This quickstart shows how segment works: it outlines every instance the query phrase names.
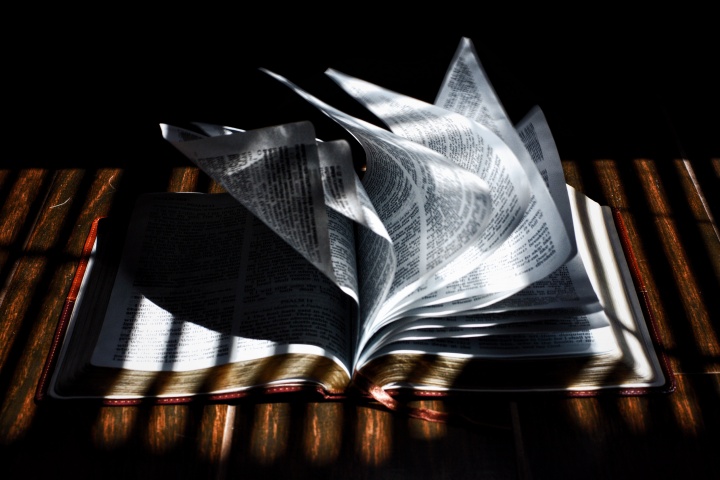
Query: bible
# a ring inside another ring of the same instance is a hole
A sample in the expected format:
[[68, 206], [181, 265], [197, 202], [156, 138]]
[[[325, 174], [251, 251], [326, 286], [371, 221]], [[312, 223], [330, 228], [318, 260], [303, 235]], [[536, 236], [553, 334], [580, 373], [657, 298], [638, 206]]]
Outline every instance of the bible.
[[249, 130], [203, 123], [183, 127], [161, 124], [162, 136], [224, 189], [223, 193], [152, 193], [140, 195], [128, 224], [120, 227], [107, 217], [93, 224], [36, 398], [93, 398], [124, 405], [150, 398], [163, 402], [237, 398], [255, 393], [317, 391], [327, 398], [344, 398], [350, 391], [442, 395], [466, 392], [562, 392], [573, 396], [609, 392], [634, 393], [671, 389], [672, 378], [654, 341], [652, 323], [637, 293], [642, 286], [632, 272], [632, 252], [624, 248], [622, 218], [566, 184], [557, 148], [542, 110], [536, 106], [518, 124], [512, 124], [485, 73], [470, 40], [463, 37], [432, 105], [331, 69], [326, 74], [386, 125], [385, 129], [335, 109], [278, 74], [264, 69], [270, 80], [281, 82], [347, 130], [365, 152], [365, 169], [356, 172], [348, 140], [319, 141], [311, 122], [303, 121]]

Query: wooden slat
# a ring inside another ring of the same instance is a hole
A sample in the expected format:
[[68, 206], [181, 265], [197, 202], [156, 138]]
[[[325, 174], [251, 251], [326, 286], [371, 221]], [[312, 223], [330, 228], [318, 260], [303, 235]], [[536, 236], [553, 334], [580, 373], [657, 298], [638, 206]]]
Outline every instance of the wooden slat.
[[11, 330], [14, 334], [3, 343], [7, 349], [3, 361], [3, 380], [8, 382], [2, 409], [2, 428], [12, 437], [22, 435], [32, 422], [34, 412], [32, 391], [39, 377], [36, 365], [43, 365], [43, 357], [47, 354], [54, 329], [53, 320], [57, 322], [68, 284], [67, 280], [72, 276], [80, 249], [67, 251], [68, 233], [75, 221], [84, 199], [83, 182], [86, 172], [79, 170], [69, 170], [56, 173], [31, 230], [13, 267], [3, 294], [3, 301], [0, 310], [5, 331]]
[[[0, 415], [0, 429], [5, 450], [11, 456], [6, 464], [10, 471], [21, 468], [31, 477], [40, 477], [52, 473], [77, 478], [76, 458], [91, 459], [82, 466], [87, 478], [113, 478], [115, 474], [130, 478], [165, 478], [172, 472], [174, 477], [206, 478], [208, 474], [216, 475], [221, 449], [226, 406], [191, 407], [187, 405], [128, 407], [99, 407], [83, 403], [65, 402], [34, 405], [34, 392], [74, 270], [92, 221], [109, 213], [117, 190], [123, 188], [122, 170], [105, 169], [97, 171], [71, 170], [54, 172], [52, 181], [45, 180], [49, 172], [33, 171], [18, 176], [20, 185], [15, 187], [7, 197], [5, 221], [16, 228], [5, 230], [5, 240], [10, 247], [2, 260], [14, 262], [11, 275], [4, 288], [0, 323], [7, 348], [3, 350], [3, 378], [7, 382]], [[197, 180], [197, 173], [183, 171], [169, 177], [169, 189], [191, 190]], [[125, 182], [126, 201], [129, 206], [134, 200], [133, 186], [135, 182]], [[43, 462], [34, 462], [35, 448], [53, 453]], [[153, 459], [148, 462], [128, 462], [116, 452], [126, 452], [128, 458]], [[23, 221], [33, 223], [33, 228], [27, 228], [27, 239], [21, 239]], [[30, 192], [41, 205], [36, 206], [26, 197]], [[27, 219], [34, 211], [36, 218]]]
[[[713, 225], [703, 208], [702, 203], [681, 160], [675, 160], [670, 171], [684, 190], [682, 209], [673, 203], [665, 187], [666, 178], [661, 178], [656, 163], [648, 160], [637, 160], [634, 165], [641, 180], [641, 185], [651, 209], [657, 243], [661, 246], [665, 259], [669, 262], [668, 270], [678, 296], [673, 300], [663, 291], [653, 297], [653, 303], [667, 305], [672, 303], [675, 318], [664, 318], [662, 323], [666, 337], [672, 335], [671, 341], [677, 351], [675, 369], [681, 372], [698, 373], [720, 372], [720, 332], [714, 322], [720, 312], [713, 291], [717, 292], [720, 287], [708, 268], [717, 264], [720, 253], [720, 242], [714, 233]], [[647, 233], [641, 237], [635, 232], [636, 238], [649, 238]], [[677, 318], [684, 318], [684, 323]], [[702, 261], [698, 258], [710, 259]]]
[[[149, 177], [139, 170], [37, 170], [0, 172], [0, 190], [3, 196], [0, 268], [7, 274], [0, 306], [3, 395], [0, 421], [2, 462], [14, 477], [72, 476], [76, 478], [273, 478], [278, 477], [369, 478], [573, 478], [581, 471], [583, 478], [668, 478], [685, 473], [705, 479], [720, 467], [711, 447], [720, 443], [720, 414], [715, 406], [720, 398], [717, 368], [716, 301], [706, 289], [708, 273], [716, 270], [713, 261], [700, 262], [717, 252], [708, 221], [689, 187], [690, 177], [678, 162], [643, 160], [562, 162], [569, 182], [598, 201], [620, 208], [641, 266], [661, 330], [661, 339], [678, 371], [678, 391], [670, 395], [623, 398], [558, 399], [547, 395], [514, 401], [490, 398], [461, 406], [481, 423], [491, 420], [511, 428], [433, 424], [353, 403], [240, 403], [236, 405], [197, 405], [106, 407], [80, 402], [53, 402], [36, 406], [32, 401], [35, 386], [84, 237], [96, 215], [126, 213], [140, 191], [223, 191], [193, 167], [159, 169]], [[444, 409], [443, 402], [424, 402], [422, 406]]]
[[713, 227], [682, 160], [637, 159], [621, 162], [607, 159], [588, 162], [565, 161], [563, 165], [568, 182], [598, 201], [620, 209], [648, 291], [650, 307], [659, 327], [661, 346], [669, 355], [677, 375], [678, 390], [672, 394], [625, 398], [611, 397], [558, 400], [542, 398], [518, 402], [518, 414], [524, 453], [529, 472], [544, 478], [572, 478], [582, 472], [582, 478], [711, 478], [720, 468], [717, 458], [711, 452], [720, 442], [720, 419], [715, 405], [720, 404], [720, 376], [718, 370], [717, 308], [712, 286], [714, 260], [699, 266], [698, 259], [720, 258], [720, 251]]
[[575, 478], [581, 470], [583, 478], [596, 479], [619, 478], [713, 478], [720, 469], [720, 458], [714, 453], [720, 441], [720, 416], [716, 407], [719, 384], [717, 375], [680, 375], [677, 392], [671, 395], [650, 397], [549, 400], [542, 398], [534, 402], [524, 402], [520, 409], [520, 419], [523, 426], [524, 450], [536, 476], [540, 478]]
[[[0, 293], [0, 307], [4, 305], [4, 300], [12, 286], [12, 281], [28, 237], [35, 222], [35, 218], [47, 192], [47, 185], [52, 177], [52, 172], [40, 169], [19, 171], [3, 171], [1, 176], [2, 182], [2, 208], [0, 214], [0, 270], [3, 283]], [[4, 318], [0, 326], [0, 371], [6, 370], [5, 366], [17, 333], [21, 327], [19, 314]]]
[[[345, 403], [299, 403], [295, 404], [239, 405], [233, 432], [233, 440], [227, 478], [315, 478], [343, 478], [364, 479], [387, 478], [429, 478], [436, 479], [479, 478], [516, 478], [514, 439], [512, 429], [504, 429], [440, 424], [411, 419], [371, 407]], [[439, 403], [428, 402], [421, 404], [427, 408], [443, 408]]]

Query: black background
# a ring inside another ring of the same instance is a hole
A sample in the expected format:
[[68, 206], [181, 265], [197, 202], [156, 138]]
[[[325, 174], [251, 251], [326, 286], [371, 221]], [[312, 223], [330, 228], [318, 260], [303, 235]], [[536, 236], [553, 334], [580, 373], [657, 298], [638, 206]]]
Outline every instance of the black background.
[[149, 11], [115, 7], [103, 11], [51, 12], [26, 12], [6, 20], [16, 28], [4, 34], [4, 108], [7, 125], [2, 168], [25, 166], [71, 167], [188, 164], [185, 159], [161, 141], [158, 123], [208, 122], [250, 129], [299, 120], [313, 120], [321, 140], [347, 138], [346, 133], [292, 92], [258, 70], [261, 66], [284, 76], [327, 103], [372, 122], [373, 117], [339, 89], [323, 72], [332, 68], [431, 103], [462, 36], [471, 37], [489, 77], [513, 121], [519, 120], [533, 105], [539, 105], [546, 115], [563, 159], [679, 158], [683, 154], [702, 163], [719, 155], [716, 80], [717, 46], [711, 12], [680, 10], [629, 12], [589, 6], [552, 12], [524, 7], [491, 8], [438, 3], [422, 13], [419, 8], [386, 17], [378, 7], [308, 9], [270, 4], [239, 4], [231, 8], [184, 6], [182, 12]]

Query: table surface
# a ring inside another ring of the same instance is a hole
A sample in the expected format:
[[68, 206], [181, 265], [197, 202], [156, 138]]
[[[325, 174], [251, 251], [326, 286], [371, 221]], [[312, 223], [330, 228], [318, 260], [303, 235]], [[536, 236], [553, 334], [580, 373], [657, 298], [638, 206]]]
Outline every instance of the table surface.
[[[35, 135], [27, 129], [21, 136], [23, 147], [7, 152], [0, 168], [0, 390], [0, 476], [15, 478], [307, 478], [503, 478], [717, 478], [720, 469], [720, 237], [713, 217], [720, 177], [720, 153], [693, 141], [699, 130], [683, 129], [681, 103], [665, 105], [666, 119], [619, 120], [613, 138], [603, 137], [602, 119], [585, 117], [596, 133], [577, 138], [579, 126], [562, 115], [578, 111], [572, 102], [558, 103], [559, 90], [543, 90], [548, 84], [537, 84], [533, 92], [541, 100], [558, 142], [568, 183], [600, 202], [620, 209], [648, 291], [650, 308], [657, 322], [660, 343], [676, 375], [676, 392], [633, 397], [563, 398], [544, 396], [509, 398], [477, 398], [461, 408], [476, 419], [495, 426], [432, 423], [408, 418], [368, 405], [334, 402], [250, 402], [159, 406], [107, 407], [77, 402], [34, 403], [35, 390], [80, 253], [92, 221], [100, 215], [125, 215], [137, 194], [146, 191], [212, 191], [216, 188], [205, 176], [163, 145], [156, 127], [109, 120], [111, 113], [98, 118], [109, 123], [86, 126], [81, 141], [52, 133], [53, 150], [32, 149]], [[203, 117], [203, 101], [216, 102], [222, 95], [207, 88], [202, 95], [189, 96], [184, 114], [169, 98], [182, 92], [179, 86], [142, 112], [148, 118], [168, 106], [169, 117], [224, 121], [219, 104]], [[365, 73], [422, 97], [426, 92], [412, 83], [412, 74], [384, 77], [376, 72], [393, 65], [387, 56], [350, 74]], [[496, 58], [490, 64], [499, 78], [512, 77]], [[257, 122], [282, 123], [287, 118], [267, 116]], [[427, 401], [424, 406], [445, 409], [443, 402]], [[299, 116], [309, 112], [296, 104], [291, 106]], [[110, 103], [120, 108], [125, 96]], [[410, 62], [404, 65], [410, 71], [419, 64]], [[454, 39], [444, 52], [454, 51]]]

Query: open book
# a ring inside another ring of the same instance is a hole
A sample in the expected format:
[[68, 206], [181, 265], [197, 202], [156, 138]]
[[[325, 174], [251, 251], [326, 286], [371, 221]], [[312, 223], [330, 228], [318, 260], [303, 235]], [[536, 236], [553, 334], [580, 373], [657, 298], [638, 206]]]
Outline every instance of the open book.
[[412, 392], [562, 391], [580, 394], [608, 389], [638, 392], [665, 386], [668, 380], [641, 307], [611, 211], [567, 186], [549, 125], [537, 106], [518, 125], [512, 125], [485, 73], [469, 39], [462, 39], [433, 105], [332, 70], [325, 73], [389, 127], [384, 129], [335, 109], [269, 70], [269, 81], [280, 81], [345, 128], [366, 152], [366, 168], [360, 177], [353, 167], [350, 145], [344, 140], [320, 141], [310, 123], [300, 122], [247, 131], [202, 123], [185, 128], [161, 124], [162, 136], [225, 189], [226, 194], [160, 193], [140, 196], [124, 237], [114, 232], [111, 218], [100, 220], [87, 245], [91, 253], [79, 270], [67, 317], [58, 327], [57, 353], [49, 360], [39, 397], [73, 398], [91, 397], [120, 402], [151, 397], [175, 402], [201, 395], [222, 399], [255, 391], [319, 390], [329, 397], [345, 395], [353, 386]]

